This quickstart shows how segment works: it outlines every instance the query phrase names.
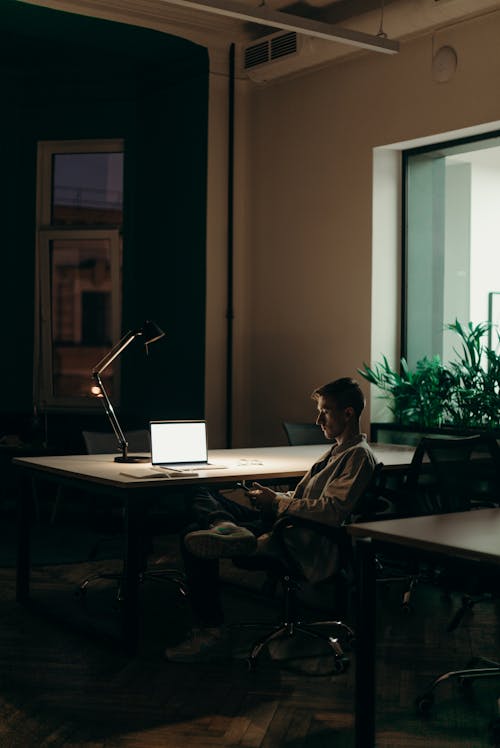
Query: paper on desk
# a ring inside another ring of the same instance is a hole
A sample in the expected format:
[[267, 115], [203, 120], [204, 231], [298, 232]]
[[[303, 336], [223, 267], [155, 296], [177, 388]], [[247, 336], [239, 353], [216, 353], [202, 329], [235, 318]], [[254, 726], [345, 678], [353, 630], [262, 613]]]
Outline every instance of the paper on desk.
[[199, 474], [196, 472], [178, 471], [174, 472], [170, 472], [166, 470], [159, 471], [155, 471], [151, 469], [143, 469], [145, 468], [137, 470], [126, 470], [120, 471], [121, 475], [138, 479], [167, 478], [197, 477]]
[[126, 470], [120, 471], [120, 474], [127, 477], [130, 477], [139, 479], [165, 477], [171, 477], [167, 472], [163, 472], [154, 471], [151, 469], [142, 469], [136, 470], [130, 469], [132, 470]]

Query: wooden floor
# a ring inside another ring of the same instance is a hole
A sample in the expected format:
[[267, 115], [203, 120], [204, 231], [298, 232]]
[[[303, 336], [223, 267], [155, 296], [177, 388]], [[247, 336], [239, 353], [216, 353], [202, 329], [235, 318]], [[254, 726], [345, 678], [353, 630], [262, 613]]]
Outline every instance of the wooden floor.
[[[206, 748], [214, 746], [243, 746], [250, 748], [352, 748], [353, 722], [354, 653], [350, 653], [351, 666], [344, 675], [318, 674], [330, 664], [326, 656], [306, 657], [310, 643], [291, 650], [276, 648], [273, 659], [265, 657], [256, 673], [248, 673], [242, 655], [249, 641], [248, 634], [233, 631], [234, 660], [218, 664], [186, 665], [167, 663], [162, 656], [165, 645], [181, 637], [189, 620], [188, 608], [168, 584], [150, 583], [143, 586], [144, 622], [140, 653], [132, 659], [97, 639], [86, 636], [15, 603], [15, 571], [11, 562], [5, 561], [0, 573], [0, 748], [86, 747], [127, 748]], [[484, 604], [452, 635], [443, 631], [457, 600], [444, 600], [438, 589], [422, 586], [415, 591], [413, 613], [405, 616], [399, 608], [395, 586], [379, 592], [379, 609], [377, 748], [481, 748], [489, 745], [487, 726], [500, 695], [500, 679], [477, 682], [469, 694], [462, 693], [457, 685], [446, 685], [437, 693], [434, 712], [424, 719], [416, 715], [413, 701], [434, 674], [465, 663], [472, 655], [483, 653], [495, 657], [498, 651], [498, 628], [493, 603]], [[54, 608], [64, 604], [76, 618], [88, 615], [104, 623], [116, 621], [113, 586], [98, 583], [90, 589], [86, 605], [73, 595], [75, 584], [90, 567], [71, 558], [64, 563], [48, 564], [35, 575], [40, 593]], [[253, 619], [272, 620], [276, 603], [228, 587], [224, 593], [230, 622]], [[58, 528], [68, 537], [69, 528]]]

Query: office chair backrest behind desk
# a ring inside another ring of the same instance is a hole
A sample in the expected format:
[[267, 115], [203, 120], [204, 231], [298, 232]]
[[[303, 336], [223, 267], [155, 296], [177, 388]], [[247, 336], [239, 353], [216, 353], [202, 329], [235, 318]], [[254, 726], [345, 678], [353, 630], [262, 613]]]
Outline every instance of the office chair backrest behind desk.
[[[112, 432], [82, 431], [83, 440], [88, 454], [110, 454], [119, 453], [120, 451], [117, 439]], [[128, 450], [132, 453], [150, 453], [151, 449], [150, 444], [150, 435], [147, 429], [129, 431], [125, 434], [128, 444]]]
[[283, 421], [283, 427], [285, 432], [290, 446], [294, 446], [316, 444], [331, 444], [324, 435], [320, 426], [314, 423], [309, 423], [291, 422]]
[[[396, 516], [403, 517], [469, 511], [479, 507], [493, 506], [500, 501], [500, 450], [495, 439], [488, 435], [474, 435], [466, 437], [450, 437], [430, 436], [422, 437], [416, 449], [405, 485], [394, 501]], [[413, 589], [417, 581], [424, 579], [437, 579], [436, 568], [431, 564], [422, 572], [418, 563], [408, 574], [408, 585], [403, 595], [403, 610], [409, 610]], [[450, 574], [442, 578], [443, 583], [451, 587], [455, 582]]]
[[490, 506], [493, 500], [500, 500], [500, 450], [495, 439], [487, 435], [474, 435], [466, 437], [453, 437], [445, 438], [434, 436], [423, 437], [417, 447], [408, 476], [406, 489], [409, 502], [408, 508], [411, 514], [412, 504], [416, 514], [432, 514], [465, 511], [478, 506], [484, 499]]

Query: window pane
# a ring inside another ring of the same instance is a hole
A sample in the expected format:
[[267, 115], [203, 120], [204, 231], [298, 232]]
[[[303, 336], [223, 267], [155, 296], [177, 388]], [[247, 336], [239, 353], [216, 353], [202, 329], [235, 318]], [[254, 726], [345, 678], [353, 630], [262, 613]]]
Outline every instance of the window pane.
[[500, 150], [498, 137], [437, 148], [409, 155], [407, 160], [406, 313], [406, 356], [411, 366], [425, 356], [439, 355], [445, 363], [455, 357], [456, 336], [444, 329], [457, 319], [463, 324], [471, 322], [475, 325], [488, 320], [488, 300], [491, 293], [500, 291], [500, 254], [497, 249], [500, 243]]
[[435, 159], [426, 156], [414, 158], [408, 168], [408, 220], [407, 224], [408, 240], [407, 271], [408, 275], [407, 292], [407, 314], [408, 334], [407, 357], [412, 367], [420, 357], [442, 354], [443, 310], [444, 234], [444, 159]]
[[66, 225], [118, 225], [122, 223], [123, 203], [123, 153], [83, 153], [57, 154], [53, 155], [52, 219], [51, 223], [55, 226]]
[[[51, 277], [53, 365], [53, 387], [55, 397], [91, 396], [91, 370], [110, 349], [113, 337], [111, 253], [111, 243], [109, 239], [67, 238], [51, 240]], [[113, 396], [113, 364], [102, 374], [103, 382], [110, 395]]]

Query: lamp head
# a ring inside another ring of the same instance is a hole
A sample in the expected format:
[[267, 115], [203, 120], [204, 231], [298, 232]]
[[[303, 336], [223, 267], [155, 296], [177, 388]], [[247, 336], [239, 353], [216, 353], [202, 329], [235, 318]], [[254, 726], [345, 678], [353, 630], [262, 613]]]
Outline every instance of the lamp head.
[[141, 329], [137, 331], [137, 335], [143, 337], [145, 345], [147, 345], [158, 340], [164, 336], [165, 334], [157, 324], [153, 321], [147, 320]]

